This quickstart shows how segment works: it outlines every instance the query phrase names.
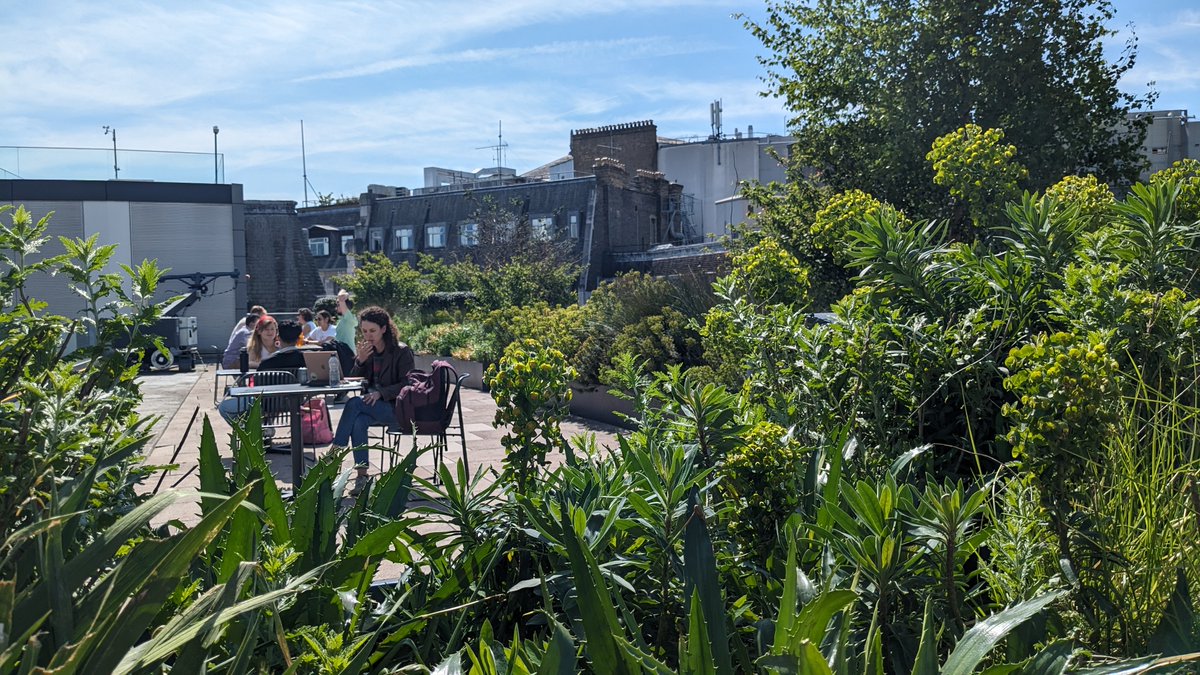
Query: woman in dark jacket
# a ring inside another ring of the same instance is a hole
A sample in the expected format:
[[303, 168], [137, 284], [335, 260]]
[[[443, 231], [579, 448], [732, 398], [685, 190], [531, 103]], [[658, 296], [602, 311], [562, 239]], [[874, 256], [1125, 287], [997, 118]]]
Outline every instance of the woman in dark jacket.
[[408, 374], [414, 367], [413, 350], [398, 340], [396, 328], [387, 311], [377, 306], [370, 306], [358, 313], [359, 330], [362, 339], [357, 346], [351, 375], [365, 377], [367, 393], [361, 397], [352, 398], [345, 404], [332, 444], [339, 447], [353, 447], [353, 455], [358, 474], [352, 494], [357, 494], [367, 482], [368, 460], [367, 444], [369, 427], [373, 425], [391, 426], [395, 422], [394, 411], [395, 398], [406, 384]]

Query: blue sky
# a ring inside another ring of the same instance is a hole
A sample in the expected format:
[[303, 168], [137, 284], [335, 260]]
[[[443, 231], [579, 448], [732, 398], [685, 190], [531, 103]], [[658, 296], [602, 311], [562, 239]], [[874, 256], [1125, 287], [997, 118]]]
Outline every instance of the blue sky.
[[[356, 195], [370, 183], [420, 187], [423, 166], [471, 169], [493, 165], [498, 121], [503, 121], [506, 165], [523, 172], [567, 153], [570, 129], [653, 118], [662, 136], [707, 136], [710, 101], [722, 98], [726, 133], [753, 125], [756, 132], [785, 132], [786, 113], [777, 101], [759, 96], [763, 71], [756, 58], [762, 49], [733, 13], [762, 17], [762, 3], [713, 0], [559, 0], [314, 2], [309, 0], [214, 2], [112, 0], [102, 3], [0, 0], [6, 7], [7, 46], [0, 55], [0, 145], [104, 148], [109, 152], [69, 153], [87, 167], [68, 176], [40, 163], [65, 154], [0, 151], [0, 169], [31, 178], [106, 178], [112, 175], [111, 139], [102, 126], [117, 128], [119, 149], [195, 152], [181, 175], [152, 165], [149, 155], [118, 155], [122, 178], [212, 180], [213, 124], [218, 125], [225, 180], [244, 184], [246, 199], [303, 199], [300, 122], [303, 118], [309, 182], [321, 193]], [[1140, 41], [1139, 65], [1122, 81], [1126, 89], [1141, 93], [1152, 79], [1161, 93], [1156, 107], [1200, 110], [1200, 72], [1185, 55], [1200, 39], [1200, 1], [1118, 0], [1113, 25], [1124, 33], [1132, 21]]]

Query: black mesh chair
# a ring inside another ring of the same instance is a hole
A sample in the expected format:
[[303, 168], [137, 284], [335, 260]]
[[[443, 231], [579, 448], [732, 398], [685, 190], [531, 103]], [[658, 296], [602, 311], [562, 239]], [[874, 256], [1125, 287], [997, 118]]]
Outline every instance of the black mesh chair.
[[397, 424], [387, 429], [386, 433], [392, 442], [389, 457], [389, 468], [394, 467], [395, 457], [400, 451], [400, 446], [405, 436], [415, 437], [420, 436], [431, 436], [434, 455], [434, 481], [438, 480], [437, 469], [441, 466], [448, 447], [449, 438], [456, 436], [460, 439], [464, 468], [469, 469], [461, 400], [461, 386], [470, 374], [458, 374], [456, 378], [453, 369], [444, 369], [443, 374], [443, 390], [447, 393], [434, 415], [407, 429], [403, 429]]
[[[263, 428], [286, 429], [291, 430], [291, 409], [286, 397], [272, 396], [260, 396]], [[296, 384], [297, 380], [294, 374], [286, 371], [260, 370], [243, 374], [238, 381], [238, 386], [262, 386], [286, 384]]]

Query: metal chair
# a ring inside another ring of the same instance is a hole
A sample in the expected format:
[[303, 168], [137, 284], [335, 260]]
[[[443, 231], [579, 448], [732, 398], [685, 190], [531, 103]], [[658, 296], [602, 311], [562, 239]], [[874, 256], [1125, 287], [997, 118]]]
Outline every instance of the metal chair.
[[[261, 396], [262, 423], [264, 428], [277, 429], [281, 428], [291, 430], [291, 410], [288, 401], [285, 397], [271, 396]], [[246, 373], [239, 378], [238, 386], [262, 386], [286, 384], [296, 384], [297, 380], [295, 374], [285, 371], [277, 371], [273, 370], [265, 371], [260, 370]]]
[[392, 441], [389, 468], [394, 467], [395, 457], [398, 453], [403, 436], [431, 436], [433, 440], [434, 460], [435, 466], [434, 481], [438, 480], [437, 467], [441, 467], [447, 449], [449, 437], [456, 436], [460, 438], [464, 468], [469, 468], [461, 401], [461, 386], [470, 374], [459, 374], [455, 377], [453, 369], [443, 370], [443, 386], [448, 395], [440, 406], [441, 418], [425, 420], [409, 429], [403, 429], [397, 424], [387, 429], [386, 434]]

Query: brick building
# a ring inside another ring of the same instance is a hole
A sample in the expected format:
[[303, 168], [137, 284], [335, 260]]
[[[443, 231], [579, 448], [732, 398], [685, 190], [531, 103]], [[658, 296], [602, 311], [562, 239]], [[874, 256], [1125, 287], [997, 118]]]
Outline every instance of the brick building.
[[469, 171], [430, 167], [425, 172], [425, 187], [410, 190], [372, 184], [356, 205], [301, 209], [296, 217], [308, 235], [311, 253], [327, 292], [334, 292], [330, 278], [353, 268], [353, 252], [384, 252], [393, 261], [415, 264], [419, 253], [452, 259], [472, 255], [489, 213], [529, 226], [540, 236], [568, 244], [585, 270], [580, 290], [591, 290], [603, 279], [632, 268], [658, 274], [677, 274], [689, 270], [715, 274], [722, 267], [724, 254], [718, 239], [746, 217], [746, 205], [740, 194], [742, 180], [784, 180], [784, 170], [774, 155], [786, 156], [791, 139], [772, 135], [736, 134], [689, 142], [659, 137], [651, 120], [572, 130], [569, 154], [522, 175], [501, 166]]
[[[486, 174], [439, 169], [429, 172], [437, 183], [410, 192], [402, 189], [390, 197], [374, 186], [360, 197], [359, 206], [301, 209], [297, 219], [307, 232], [311, 253], [323, 279], [348, 271], [352, 263], [346, 255], [352, 250], [384, 253], [394, 261], [415, 264], [419, 253], [450, 259], [472, 256], [482, 234], [498, 226], [529, 226], [534, 236], [567, 244], [586, 271], [580, 283], [587, 290], [620, 270], [614, 255], [682, 241], [679, 229], [671, 226], [683, 191], [657, 171], [657, 135], [653, 122], [641, 122], [573, 131], [571, 139], [573, 167], [588, 166], [590, 171], [547, 171], [518, 176], [499, 167]], [[334, 290], [326, 280], [326, 292]]]

